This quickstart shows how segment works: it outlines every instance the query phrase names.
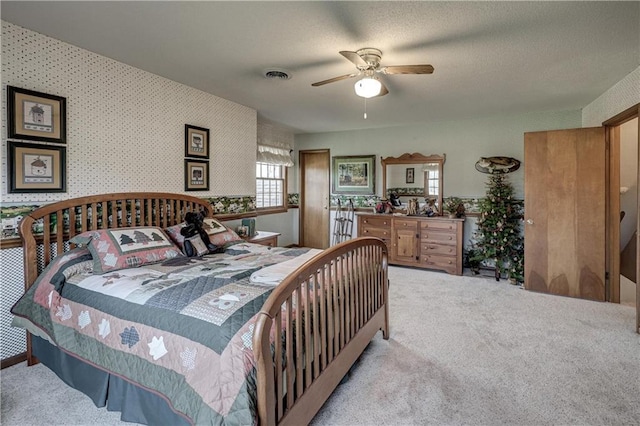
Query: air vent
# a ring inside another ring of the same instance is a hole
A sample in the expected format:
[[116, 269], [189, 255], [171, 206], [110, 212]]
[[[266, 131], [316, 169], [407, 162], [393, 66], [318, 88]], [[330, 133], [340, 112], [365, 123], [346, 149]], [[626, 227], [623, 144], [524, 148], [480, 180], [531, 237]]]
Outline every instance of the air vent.
[[286, 70], [273, 68], [274, 69], [268, 69], [264, 71], [264, 77], [268, 79], [286, 80], [291, 79], [291, 76]]

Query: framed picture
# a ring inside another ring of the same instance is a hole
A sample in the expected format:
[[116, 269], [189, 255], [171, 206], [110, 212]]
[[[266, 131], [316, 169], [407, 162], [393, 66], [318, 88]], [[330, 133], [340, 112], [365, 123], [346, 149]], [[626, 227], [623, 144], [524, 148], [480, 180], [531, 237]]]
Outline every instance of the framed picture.
[[414, 183], [414, 176], [415, 168], [406, 168], [406, 183]]
[[189, 125], [185, 125], [185, 157], [209, 158], [209, 129]]
[[358, 194], [371, 195], [375, 193], [375, 154], [368, 156], [355, 156], [333, 157], [332, 174], [332, 192], [338, 194]]
[[8, 138], [59, 143], [66, 143], [66, 98], [47, 94], [10, 86], [7, 87]]
[[208, 161], [185, 159], [185, 191], [205, 191], [209, 190], [209, 165]]
[[66, 192], [66, 147], [61, 146], [25, 143], [8, 141], [8, 147], [9, 193], [35, 193]]

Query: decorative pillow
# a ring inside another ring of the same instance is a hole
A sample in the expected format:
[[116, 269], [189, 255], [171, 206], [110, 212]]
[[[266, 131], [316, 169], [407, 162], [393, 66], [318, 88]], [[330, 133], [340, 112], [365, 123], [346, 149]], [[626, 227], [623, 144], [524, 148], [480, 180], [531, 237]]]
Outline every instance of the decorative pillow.
[[226, 248], [231, 242], [243, 242], [244, 240], [238, 236], [236, 232], [214, 219], [206, 218], [203, 227], [207, 232], [211, 243], [217, 246]]
[[[229, 243], [245, 241], [237, 235], [237, 233], [215, 219], [209, 218], [204, 218], [203, 228], [209, 236], [210, 242], [214, 245], [224, 248], [229, 245]], [[181, 233], [181, 229], [187, 225], [184, 222], [164, 229], [175, 244], [177, 246], [184, 252], [184, 242], [185, 238]]]
[[197, 256], [199, 257], [210, 253], [210, 251], [203, 241], [200, 235], [196, 234], [196, 235], [189, 237], [185, 238], [183, 251], [186, 256], [190, 257]]
[[115, 270], [137, 267], [146, 264], [158, 263], [172, 258], [184, 256], [181, 252], [159, 227], [137, 227], [135, 228], [105, 229], [85, 232], [74, 237], [69, 241], [78, 245], [88, 247], [93, 259], [93, 268], [94, 274], [101, 274]]
[[185, 237], [181, 233], [181, 229], [185, 227], [187, 223], [183, 222], [182, 223], [165, 228], [164, 230], [171, 239], [176, 246], [182, 251], [184, 250], [184, 243]]

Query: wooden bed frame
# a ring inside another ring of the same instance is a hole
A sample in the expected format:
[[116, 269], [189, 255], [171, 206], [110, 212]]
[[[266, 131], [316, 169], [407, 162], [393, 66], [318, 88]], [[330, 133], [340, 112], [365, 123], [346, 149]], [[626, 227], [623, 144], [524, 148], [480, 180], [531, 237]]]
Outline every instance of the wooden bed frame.
[[[380, 329], [385, 340], [389, 337], [388, 303], [387, 250], [384, 242], [375, 238], [359, 238], [336, 245], [310, 260], [288, 276], [270, 295], [260, 311], [254, 332], [253, 345], [257, 371], [257, 400], [260, 425], [308, 424]], [[46, 205], [25, 216], [19, 225], [23, 242], [25, 290], [29, 288], [54, 257], [74, 247], [67, 241], [78, 233], [96, 229], [144, 226], [168, 227], [182, 222], [186, 212], [204, 210], [210, 218], [213, 210], [207, 200], [181, 194], [140, 192], [104, 194], [77, 198]], [[32, 353], [31, 336], [27, 332], [27, 362], [32, 365], [38, 362]]]

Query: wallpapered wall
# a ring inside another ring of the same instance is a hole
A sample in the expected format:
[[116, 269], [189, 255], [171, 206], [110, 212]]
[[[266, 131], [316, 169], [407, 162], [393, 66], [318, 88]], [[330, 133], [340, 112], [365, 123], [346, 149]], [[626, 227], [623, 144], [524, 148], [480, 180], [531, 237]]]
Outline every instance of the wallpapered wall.
[[[143, 190], [148, 191], [184, 192], [184, 125], [189, 124], [210, 129], [210, 192], [191, 192], [197, 196], [239, 196], [255, 194], [255, 156], [257, 133], [257, 114], [255, 110], [175, 82], [3, 21], [2, 32], [2, 202], [54, 201], [96, 193]], [[64, 97], [67, 101], [67, 193], [33, 194], [7, 194], [6, 123], [6, 84]]]
[[[2, 203], [41, 204], [95, 193], [137, 191], [184, 192], [184, 125], [189, 124], [210, 129], [210, 192], [191, 192], [192, 195], [220, 200], [235, 197], [255, 197], [255, 160], [257, 133], [257, 114], [254, 110], [45, 36], [2, 21]], [[6, 85], [14, 86], [65, 97], [67, 101], [67, 193], [7, 194], [7, 170]], [[10, 326], [11, 320], [9, 309], [22, 293], [22, 248], [0, 250], [1, 270], [0, 297], [0, 356], [2, 360], [25, 351], [25, 333]], [[273, 129], [268, 129], [268, 136], [278, 132]]]
[[582, 109], [582, 127], [589, 127], [600, 126], [605, 121], [636, 104], [640, 103], [640, 67], [638, 67], [587, 106]]

